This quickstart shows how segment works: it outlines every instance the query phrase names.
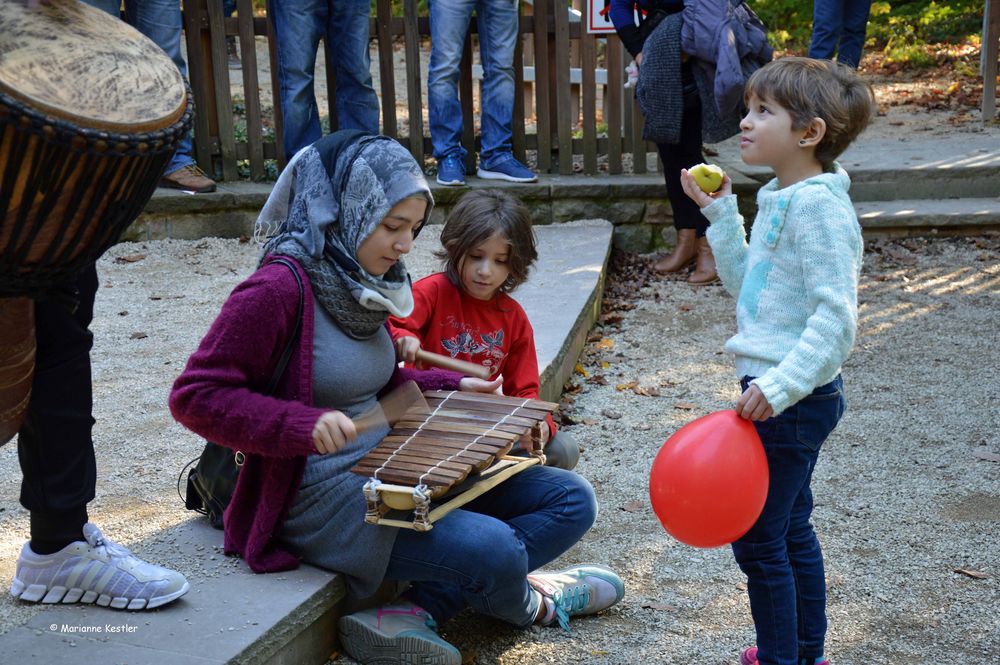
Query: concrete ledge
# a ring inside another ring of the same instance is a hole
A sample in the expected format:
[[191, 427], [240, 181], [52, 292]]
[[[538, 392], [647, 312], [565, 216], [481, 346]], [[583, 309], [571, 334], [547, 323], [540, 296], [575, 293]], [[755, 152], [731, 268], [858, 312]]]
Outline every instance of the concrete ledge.
[[152, 560], [177, 562], [184, 560], [191, 589], [183, 598], [159, 610], [147, 612], [121, 612], [88, 605], [55, 606], [34, 616], [28, 623], [0, 637], [4, 663], [101, 662], [155, 665], [240, 663], [250, 665], [276, 665], [325, 662], [334, 648], [338, 603], [346, 595], [342, 578], [311, 566], [272, 575], [254, 575], [241, 560], [222, 555], [222, 532], [212, 528], [203, 518], [195, 518], [163, 533], [149, 555]]
[[558, 402], [563, 386], [572, 373], [589, 331], [599, 316], [607, 263], [611, 248], [612, 225], [604, 220], [587, 220], [545, 227], [536, 227], [539, 251], [538, 267], [526, 284], [513, 294], [524, 307], [535, 331], [535, 342], [541, 378], [541, 399]]

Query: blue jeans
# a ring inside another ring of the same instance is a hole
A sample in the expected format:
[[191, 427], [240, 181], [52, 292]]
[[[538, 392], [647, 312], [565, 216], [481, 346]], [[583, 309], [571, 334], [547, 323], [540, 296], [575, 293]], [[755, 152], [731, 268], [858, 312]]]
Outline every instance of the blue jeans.
[[[180, 4], [179, 0], [125, 0], [126, 18], [129, 23], [163, 50], [179, 69], [182, 77], [187, 78], [185, 62], [181, 54], [181, 42], [182, 26]], [[164, 170], [167, 174], [194, 163], [191, 138], [189, 133], [180, 141], [173, 157]], [[106, 12], [116, 17], [120, 16], [120, 0], [80, 0], [86, 4]]]
[[[763, 443], [769, 466], [769, 485], [767, 498], [761, 515], [749, 532], [731, 545], [735, 559], [748, 579], [748, 593], [757, 636], [758, 658], [761, 665], [797, 665], [803, 658], [809, 662], [823, 655], [827, 625], [825, 576], [822, 551], [810, 520], [813, 504], [810, 482], [821, 445], [836, 426], [846, 407], [842, 378], [838, 377], [777, 416], [754, 424]], [[745, 376], [741, 383], [744, 391], [752, 379]]]
[[481, 164], [488, 168], [512, 150], [512, 121], [515, 90], [513, 60], [518, 31], [518, 0], [433, 0], [430, 4], [431, 51], [428, 78], [429, 123], [434, 157], [440, 160], [451, 154], [456, 154], [464, 160], [467, 152], [460, 144], [463, 126], [462, 112], [458, 96], [458, 82], [461, 57], [473, 10], [477, 15], [483, 78], [481, 109]]
[[832, 59], [836, 53], [838, 62], [856, 68], [860, 61], [864, 44], [871, 0], [814, 0], [814, 12], [813, 29], [809, 51], [809, 57], [823, 59]]
[[321, 137], [319, 114], [314, 92], [314, 75], [319, 42], [323, 36], [336, 70], [336, 104], [338, 129], [359, 129], [376, 135], [379, 130], [379, 102], [373, 87], [370, 70], [369, 41], [370, 0], [269, 0], [268, 13], [274, 24], [283, 124], [283, 145], [286, 158], [290, 159], [300, 149], [313, 143]]
[[557, 468], [536, 466], [516, 475], [437, 522], [431, 531], [423, 533], [402, 529], [396, 539], [386, 574], [387, 580], [410, 580], [412, 585], [405, 595], [408, 599], [427, 610], [440, 624], [467, 607], [520, 627], [532, 624], [538, 609], [539, 598], [529, 587], [525, 576], [557, 558], [575, 544], [592, 527], [598, 511], [595, 494], [588, 481], [576, 473]]

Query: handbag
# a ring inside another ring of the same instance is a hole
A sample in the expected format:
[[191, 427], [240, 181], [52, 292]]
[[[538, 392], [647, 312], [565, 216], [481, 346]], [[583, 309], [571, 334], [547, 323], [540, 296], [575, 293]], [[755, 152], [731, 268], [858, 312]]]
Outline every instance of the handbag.
[[[214, 528], [223, 529], [223, 514], [230, 501], [236, 485], [240, 469], [246, 459], [243, 452], [206, 440], [206, 445], [200, 456], [185, 465], [178, 480], [178, 489], [185, 470], [190, 469], [187, 476], [186, 493], [183, 497], [185, 508], [206, 515]], [[285, 264], [294, 275], [299, 289], [298, 313], [295, 328], [273, 372], [265, 394], [270, 395], [274, 393], [297, 343], [302, 325], [304, 305], [304, 288], [300, 275], [294, 266], [286, 259], [277, 259], [273, 262]]]

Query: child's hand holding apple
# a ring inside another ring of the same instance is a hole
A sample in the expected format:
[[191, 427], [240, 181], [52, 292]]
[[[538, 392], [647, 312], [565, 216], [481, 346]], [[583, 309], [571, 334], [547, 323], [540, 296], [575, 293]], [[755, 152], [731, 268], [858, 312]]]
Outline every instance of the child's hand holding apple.
[[731, 194], [731, 180], [718, 166], [701, 163], [688, 169], [682, 169], [680, 177], [683, 191], [701, 208], [711, 205], [719, 197]]

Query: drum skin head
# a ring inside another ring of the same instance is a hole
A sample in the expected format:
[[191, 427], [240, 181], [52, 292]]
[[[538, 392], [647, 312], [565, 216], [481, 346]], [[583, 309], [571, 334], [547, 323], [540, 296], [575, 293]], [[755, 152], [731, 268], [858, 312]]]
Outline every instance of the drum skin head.
[[54, 116], [82, 128], [121, 133], [147, 132], [169, 127], [181, 117], [186, 107], [186, 89], [179, 70], [159, 47], [125, 22], [79, 2], [55, 1], [29, 8], [20, 0], [0, 0], [0, 91], [38, 113]]

